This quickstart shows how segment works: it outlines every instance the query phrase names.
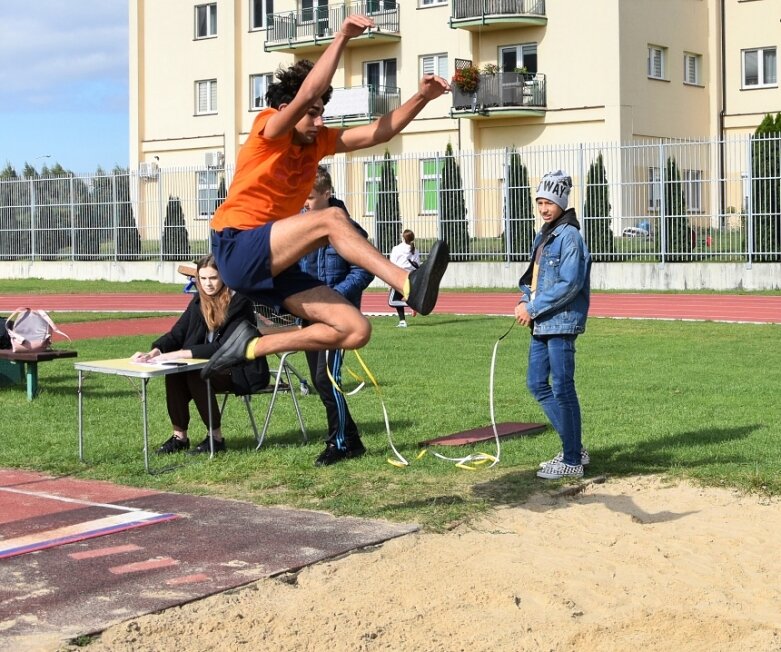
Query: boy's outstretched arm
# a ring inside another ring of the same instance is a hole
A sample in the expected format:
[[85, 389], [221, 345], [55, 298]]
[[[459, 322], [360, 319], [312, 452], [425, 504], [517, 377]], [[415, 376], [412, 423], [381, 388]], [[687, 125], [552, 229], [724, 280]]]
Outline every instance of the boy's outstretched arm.
[[348, 16], [342, 24], [332, 43], [328, 46], [309, 73], [292, 101], [284, 106], [284, 110], [270, 118], [264, 130], [264, 135], [269, 138], [274, 138], [290, 131], [318, 98], [322, 97], [329, 87], [344, 50], [349, 39], [359, 36], [366, 30], [375, 26], [375, 22], [368, 17], [356, 14]]
[[420, 112], [428, 102], [450, 91], [450, 85], [444, 78], [429, 74], [424, 76], [420, 83], [418, 92], [398, 108], [384, 115], [370, 125], [350, 128], [342, 131], [337, 139], [336, 152], [348, 152], [386, 142], [403, 130]]

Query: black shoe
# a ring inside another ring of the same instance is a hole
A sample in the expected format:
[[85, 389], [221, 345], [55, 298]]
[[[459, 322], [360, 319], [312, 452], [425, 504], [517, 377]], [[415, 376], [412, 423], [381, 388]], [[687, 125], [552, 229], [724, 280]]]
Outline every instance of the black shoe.
[[346, 449], [340, 449], [333, 443], [328, 443], [325, 449], [318, 457], [315, 461], [315, 466], [328, 466], [339, 462], [345, 459], [356, 458], [365, 454], [366, 450], [362, 442], [360, 440], [350, 443]]
[[172, 436], [167, 440], [156, 450], [156, 454], [160, 455], [165, 454], [171, 454], [189, 449], [190, 445], [189, 439], [182, 439]]
[[240, 323], [229, 337], [217, 350], [212, 356], [207, 364], [201, 371], [201, 376], [204, 380], [239, 364], [247, 362], [246, 351], [248, 345], [251, 340], [260, 336], [257, 327], [250, 322], [245, 320]]
[[406, 301], [408, 306], [422, 315], [428, 315], [435, 307], [438, 296], [440, 283], [449, 263], [449, 248], [447, 242], [438, 239], [434, 244], [426, 261], [419, 268], [412, 271], [409, 276], [410, 286], [410, 294]]
[[[211, 452], [210, 445], [210, 438], [208, 435], [204, 440], [191, 450], [187, 452], [189, 455], [208, 454]], [[213, 449], [215, 454], [219, 452], [224, 452], [226, 448], [224, 439], [219, 440], [213, 439]]]

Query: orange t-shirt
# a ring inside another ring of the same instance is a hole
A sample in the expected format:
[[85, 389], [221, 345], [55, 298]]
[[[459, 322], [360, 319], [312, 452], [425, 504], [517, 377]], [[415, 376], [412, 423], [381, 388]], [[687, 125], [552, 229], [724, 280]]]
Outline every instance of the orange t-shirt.
[[323, 158], [335, 153], [338, 130], [322, 127], [314, 144], [301, 146], [292, 144], [292, 131], [274, 139], [268, 139], [262, 133], [269, 119], [277, 113], [277, 109], [267, 108], [256, 117], [247, 140], [239, 151], [236, 172], [224, 202], [215, 213], [210, 226], [218, 232], [228, 227], [240, 230], [246, 230], [300, 213], [315, 181], [317, 166]]

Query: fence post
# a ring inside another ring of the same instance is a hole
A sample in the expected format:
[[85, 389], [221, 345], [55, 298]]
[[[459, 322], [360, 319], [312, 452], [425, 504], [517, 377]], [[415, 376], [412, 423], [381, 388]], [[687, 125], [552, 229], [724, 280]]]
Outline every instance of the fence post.
[[746, 209], [747, 213], [746, 218], [746, 248], [747, 260], [746, 269], [752, 269], [754, 246], [753, 209], [753, 181], [752, 150], [753, 136], [749, 136], [746, 155], [747, 157], [747, 188]]
[[[164, 223], [163, 202], [163, 194], [162, 190], [163, 186], [163, 170], [159, 170], [157, 182], [158, 216], [158, 233], [160, 234], [159, 245], [159, 260], [162, 261], [164, 257], [163, 254], [163, 234], [165, 227]], [[210, 181], [209, 177], [210, 170], [207, 169], [206, 175], [207, 185]]]
[[583, 143], [579, 143], [579, 198], [578, 213], [582, 222], [584, 239], [588, 247], [591, 244], [585, 239], [588, 232], [586, 227], [585, 204], [585, 194], [586, 190], [584, 166], [584, 147]]
[[502, 218], [504, 230], [505, 258], [505, 264], [510, 265], [510, 253], [511, 251], [510, 240], [512, 233], [509, 222], [509, 205], [510, 161], [509, 148], [505, 146], [503, 156], [503, 171], [504, 183], [502, 191]]
[[114, 237], [114, 261], [118, 262], [119, 233], [117, 197], [116, 177], [113, 173], [111, 176], [112, 206], [112, 213]]
[[71, 261], [75, 261], [76, 239], [75, 216], [74, 187], [74, 176], [71, 172], [69, 175], [69, 187], [70, 209], [71, 235]]
[[37, 205], [35, 193], [34, 177], [30, 177], [30, 193], [31, 211], [30, 228], [31, 232], [30, 237], [30, 262], [34, 262], [35, 258], [36, 244], [36, 227], [35, 229], [37, 218]]
[[659, 212], [660, 224], [660, 259], [661, 267], [664, 267], [666, 254], [667, 240], [666, 200], [666, 166], [664, 148], [664, 143], [660, 142], [658, 147], [659, 151], [659, 184], [660, 208]]

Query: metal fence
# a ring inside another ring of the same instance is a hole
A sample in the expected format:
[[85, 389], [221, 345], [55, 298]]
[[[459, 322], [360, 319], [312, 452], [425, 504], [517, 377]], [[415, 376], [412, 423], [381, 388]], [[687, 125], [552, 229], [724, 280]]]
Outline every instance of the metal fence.
[[[723, 141], [601, 143], [480, 151], [412, 153], [403, 156], [335, 157], [324, 162], [331, 168], [337, 196], [345, 201], [353, 217], [367, 230], [376, 247], [387, 254], [404, 228], [413, 229], [424, 252], [435, 237], [449, 240], [455, 261], [526, 261], [537, 221], [534, 212], [534, 191], [542, 175], [555, 168], [567, 171], [574, 181], [570, 200], [583, 224], [583, 233], [596, 261], [781, 261], [781, 136], [767, 138], [739, 138]], [[209, 220], [231, 183], [232, 166], [161, 168], [147, 165], [136, 171], [97, 175], [0, 179], [0, 260], [189, 260], [209, 252]]]

